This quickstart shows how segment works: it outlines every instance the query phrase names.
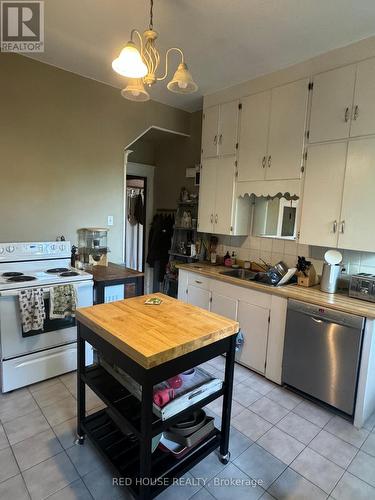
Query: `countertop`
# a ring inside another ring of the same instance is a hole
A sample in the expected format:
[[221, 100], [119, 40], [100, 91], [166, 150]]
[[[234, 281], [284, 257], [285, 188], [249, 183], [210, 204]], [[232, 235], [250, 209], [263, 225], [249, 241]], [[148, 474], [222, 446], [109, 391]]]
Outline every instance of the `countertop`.
[[[136, 362], [145, 368], [151, 368], [163, 363], [232, 335], [238, 331], [239, 327], [237, 322], [188, 304], [160, 293], [156, 293], [104, 304], [78, 309], [76, 313], [77, 320], [86, 326]], [[162, 301], [161, 305], [148, 305], [144, 303], [147, 297], [160, 297]]]
[[93, 266], [91, 270], [87, 270], [93, 275], [94, 282], [100, 282], [120, 280], [124, 280], [128, 278], [136, 278], [144, 276], [144, 273], [139, 272], [135, 270], [127, 268], [123, 265], [109, 262], [108, 266], [104, 266], [96, 265], [98, 266]]
[[278, 287], [271, 286], [251, 281], [246, 281], [236, 278], [223, 275], [219, 273], [224, 270], [229, 270], [229, 268], [222, 266], [214, 266], [207, 263], [194, 263], [190, 264], [179, 264], [178, 268], [199, 274], [214, 279], [229, 283], [235, 285], [283, 297], [302, 301], [308, 303], [315, 304], [336, 310], [370, 318], [375, 320], [375, 304], [350, 297], [344, 293], [329, 294], [321, 291], [318, 286], [310, 287], [303, 287], [295, 284]]

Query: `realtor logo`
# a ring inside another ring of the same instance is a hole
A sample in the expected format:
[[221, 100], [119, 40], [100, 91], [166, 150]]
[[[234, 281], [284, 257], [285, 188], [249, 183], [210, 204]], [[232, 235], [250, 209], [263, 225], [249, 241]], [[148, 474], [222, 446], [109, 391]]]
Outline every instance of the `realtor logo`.
[[20, 53], [39, 52], [44, 52], [44, 1], [1, 1], [0, 19], [1, 23], [1, 52], [16, 52]]

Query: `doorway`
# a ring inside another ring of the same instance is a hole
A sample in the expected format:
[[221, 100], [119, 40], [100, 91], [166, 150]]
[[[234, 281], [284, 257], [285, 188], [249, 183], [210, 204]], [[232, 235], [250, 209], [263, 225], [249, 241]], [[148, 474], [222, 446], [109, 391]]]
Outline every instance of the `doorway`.
[[126, 267], [140, 272], [144, 272], [145, 268], [146, 237], [145, 236], [146, 214], [147, 194], [147, 178], [143, 176], [131, 175], [126, 175], [126, 213], [125, 236], [125, 263]]

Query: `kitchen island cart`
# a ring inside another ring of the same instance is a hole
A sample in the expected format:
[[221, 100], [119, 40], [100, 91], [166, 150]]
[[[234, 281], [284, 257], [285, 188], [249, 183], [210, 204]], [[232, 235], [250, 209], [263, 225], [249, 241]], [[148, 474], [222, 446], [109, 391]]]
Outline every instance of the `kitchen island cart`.
[[[77, 423], [78, 443], [83, 444], [86, 435], [110, 463], [116, 477], [123, 478], [135, 497], [145, 499], [153, 498], [213, 451], [219, 448], [219, 459], [224, 463], [229, 462], [229, 435], [235, 352], [235, 341], [239, 323], [161, 294], [152, 294], [162, 300], [161, 305], [146, 305], [145, 301], [152, 296], [143, 296], [77, 310], [78, 334], [78, 419]], [[194, 403], [165, 420], [153, 410], [153, 386], [222, 354], [226, 354], [224, 380], [219, 389], [199, 400], [193, 399]], [[216, 428], [178, 459], [159, 448], [152, 452], [153, 440], [172, 425], [223, 395], [223, 405], [221, 429]], [[119, 368], [141, 388], [141, 396], [137, 397], [99, 363], [85, 367], [85, 341], [89, 342], [105, 361]], [[85, 385], [89, 386], [106, 404], [106, 408], [86, 417], [85, 396]]]

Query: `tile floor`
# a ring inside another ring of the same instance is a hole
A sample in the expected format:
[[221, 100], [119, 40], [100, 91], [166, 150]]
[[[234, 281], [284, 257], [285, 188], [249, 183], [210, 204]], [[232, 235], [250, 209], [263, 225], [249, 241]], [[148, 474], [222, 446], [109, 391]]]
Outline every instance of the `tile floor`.
[[[323, 499], [350, 500], [375, 499], [375, 415], [362, 430], [357, 430], [345, 420], [266, 380], [262, 377], [240, 366], [236, 366], [231, 438], [231, 462], [225, 466], [220, 463], [215, 454], [211, 454], [184, 476], [184, 485], [171, 487], [160, 495], [159, 499], [187, 500], [266, 499]], [[112, 486], [112, 473], [87, 440], [84, 446], [75, 445], [76, 405], [76, 373], [71, 373], [0, 396], [0, 500], [46, 499], [57, 500], [107, 500], [129, 498], [128, 494], [120, 488]], [[223, 376], [224, 359], [220, 357], [204, 364], [205, 368], [218, 376]], [[87, 408], [89, 414], [104, 406], [92, 391], [87, 390]], [[206, 408], [220, 423], [221, 401], [214, 401]]]

